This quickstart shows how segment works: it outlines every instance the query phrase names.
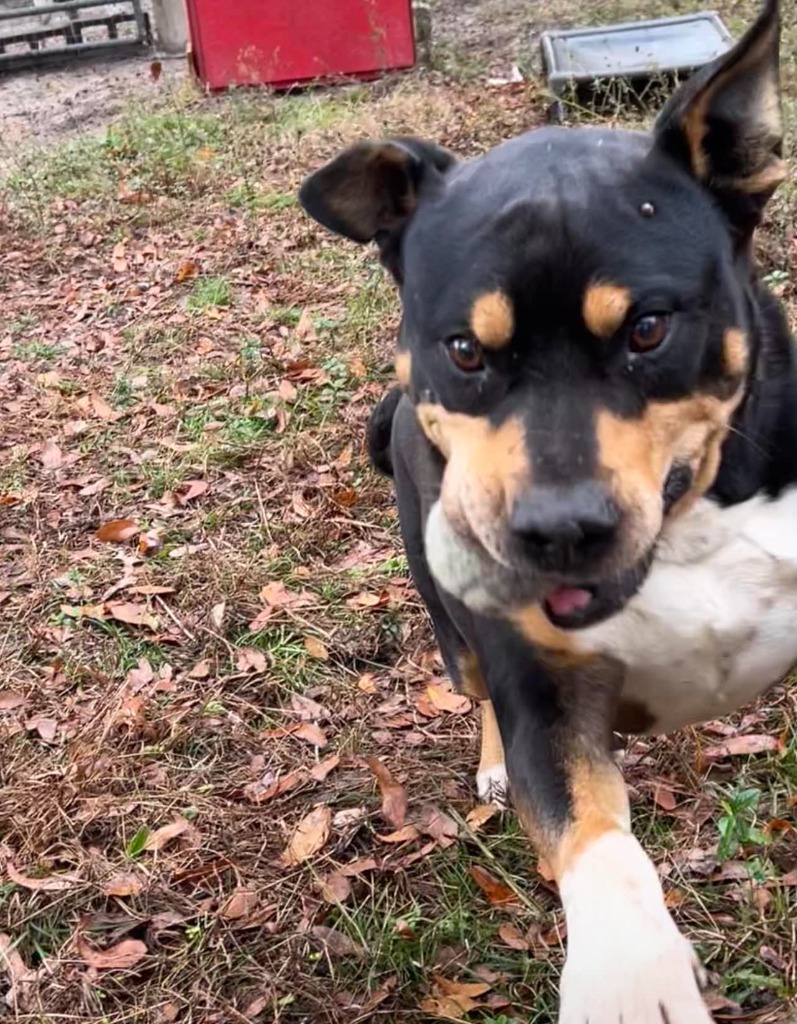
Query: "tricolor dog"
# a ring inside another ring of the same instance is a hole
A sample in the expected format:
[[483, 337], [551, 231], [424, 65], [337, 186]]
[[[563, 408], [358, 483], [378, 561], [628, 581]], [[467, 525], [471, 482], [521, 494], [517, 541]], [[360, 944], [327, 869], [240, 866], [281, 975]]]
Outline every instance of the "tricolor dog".
[[619, 130], [542, 128], [466, 162], [430, 142], [405, 137], [357, 143], [305, 181], [301, 204], [319, 223], [359, 243], [375, 242], [401, 293], [402, 317], [396, 368], [400, 385], [376, 409], [369, 428], [372, 457], [395, 479], [403, 538], [415, 582], [428, 608], [445, 662], [457, 686], [483, 701], [483, 740], [478, 785], [484, 799], [499, 796], [507, 780], [516, 810], [558, 881], [567, 917], [568, 953], [562, 979], [560, 1022], [571, 1024], [706, 1024], [697, 959], [667, 912], [656, 870], [630, 831], [627, 793], [611, 754], [611, 731], [660, 733], [731, 712], [779, 682], [797, 660], [797, 361], [782, 309], [755, 277], [752, 239], [768, 200], [785, 175], [779, 95], [777, 0], [768, 0], [757, 22], [731, 51], [693, 76], [668, 102], [650, 135]]

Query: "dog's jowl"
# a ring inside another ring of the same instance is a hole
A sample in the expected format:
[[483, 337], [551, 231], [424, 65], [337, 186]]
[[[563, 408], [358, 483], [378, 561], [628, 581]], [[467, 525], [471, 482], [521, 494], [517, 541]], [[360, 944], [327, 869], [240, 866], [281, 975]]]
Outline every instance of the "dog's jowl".
[[783, 312], [756, 278], [752, 257], [754, 232], [785, 170], [781, 154], [777, 1], [772, 0], [737, 47], [693, 76], [668, 102], [651, 135], [600, 129], [539, 129], [467, 162], [429, 142], [406, 137], [358, 143], [306, 180], [300, 196], [305, 209], [325, 226], [357, 242], [375, 242], [400, 291], [403, 312], [396, 366], [399, 384], [374, 413], [369, 438], [373, 460], [395, 479], [402, 532], [415, 582], [429, 610], [448, 669], [457, 685], [483, 702], [484, 740], [478, 781], [483, 797], [500, 796], [507, 780], [515, 808], [558, 880], [569, 927], [559, 1020], [568, 1024], [693, 1024], [710, 1020], [700, 995], [700, 968], [666, 910], [656, 872], [630, 831], [627, 795], [611, 756], [611, 730], [663, 732], [732, 711], [780, 680], [797, 660], [797, 369]]

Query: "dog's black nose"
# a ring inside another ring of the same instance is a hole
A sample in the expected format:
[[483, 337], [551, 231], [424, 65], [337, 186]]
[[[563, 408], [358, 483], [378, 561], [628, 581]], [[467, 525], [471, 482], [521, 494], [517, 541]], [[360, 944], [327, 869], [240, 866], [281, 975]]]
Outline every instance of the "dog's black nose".
[[530, 558], [545, 571], [577, 571], [580, 566], [588, 566], [608, 550], [616, 536], [621, 518], [619, 509], [607, 489], [597, 481], [585, 481], [570, 487], [542, 485], [531, 488], [516, 500], [510, 519], [510, 528], [523, 545]]

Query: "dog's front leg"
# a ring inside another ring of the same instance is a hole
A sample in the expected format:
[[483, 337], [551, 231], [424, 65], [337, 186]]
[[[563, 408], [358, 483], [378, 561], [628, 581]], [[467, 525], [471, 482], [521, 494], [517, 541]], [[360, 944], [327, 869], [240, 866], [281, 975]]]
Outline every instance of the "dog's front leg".
[[622, 777], [610, 754], [610, 737], [618, 683], [618, 668], [603, 660], [571, 661], [557, 655], [542, 655], [510, 630], [494, 626], [480, 631], [480, 654], [505, 749], [511, 796], [519, 815], [557, 880], [566, 913], [568, 953], [562, 979], [560, 1024], [707, 1024], [711, 1021], [700, 994], [698, 979], [700, 969], [691, 946], [677, 929], [667, 909], [655, 868], [630, 830], [629, 804]]

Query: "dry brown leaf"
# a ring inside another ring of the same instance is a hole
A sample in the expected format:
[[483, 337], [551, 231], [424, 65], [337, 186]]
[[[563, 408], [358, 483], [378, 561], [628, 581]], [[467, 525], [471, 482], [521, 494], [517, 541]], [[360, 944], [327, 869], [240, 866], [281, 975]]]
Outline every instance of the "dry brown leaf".
[[222, 630], [223, 625], [226, 612], [226, 602], [224, 600], [212, 606], [210, 614], [211, 621], [216, 629], [220, 631]]
[[437, 1019], [452, 1021], [464, 1021], [464, 1011], [460, 1004], [452, 998], [444, 996], [430, 996], [423, 999], [420, 1004], [420, 1008], [428, 1015]]
[[157, 553], [162, 547], [163, 542], [161, 537], [155, 530], [140, 533], [137, 544], [137, 549], [140, 555], [151, 555]]
[[320, 885], [320, 890], [322, 898], [327, 902], [337, 904], [344, 903], [351, 893], [351, 885], [348, 876], [339, 871], [335, 871], [322, 878]]
[[385, 1001], [396, 987], [399, 980], [397, 975], [389, 978], [377, 989], [371, 994], [367, 1002], [363, 1007], [363, 1013], [369, 1013], [375, 1009], [378, 1005]]
[[201, 480], [188, 480], [179, 485], [174, 492], [177, 503], [181, 506], [186, 506], [187, 504], [203, 494], [208, 490], [210, 485], [207, 481]]
[[90, 605], [75, 606], [61, 605], [59, 610], [66, 616], [72, 618], [91, 618], [104, 621], [108, 619], [109, 615], [104, 604]]
[[356, 877], [367, 871], [378, 870], [379, 866], [376, 860], [371, 857], [366, 857], [351, 862], [343, 866], [339, 869], [340, 873], [348, 877]]
[[178, 817], [172, 822], [157, 829], [149, 835], [144, 845], [143, 849], [149, 851], [160, 851], [170, 842], [186, 831], [190, 826], [189, 821], [182, 817]]
[[238, 669], [243, 672], [252, 672], [265, 673], [267, 669], [267, 660], [264, 652], [258, 649], [249, 647], [239, 648], [236, 658], [236, 664]]
[[659, 807], [668, 812], [676, 809], [677, 801], [674, 792], [667, 784], [660, 781], [654, 784], [653, 793], [653, 800]]
[[143, 626], [154, 631], [158, 629], [160, 625], [159, 619], [149, 611], [146, 605], [130, 602], [108, 602], [106, 606], [108, 614], [114, 619], [130, 625]]
[[278, 394], [281, 399], [287, 403], [291, 403], [295, 402], [298, 396], [298, 391], [294, 384], [286, 379], [282, 379], [278, 387]]
[[112, 520], [101, 525], [97, 531], [96, 535], [99, 540], [103, 542], [114, 543], [119, 543], [127, 541], [131, 539], [139, 533], [139, 527], [135, 521], [130, 519], [122, 519], [120, 520]]
[[382, 842], [394, 844], [408, 842], [417, 839], [419, 835], [417, 827], [413, 823], [408, 823], [398, 830], [386, 835], [381, 835], [377, 834], [377, 838]]
[[35, 977], [35, 972], [30, 971], [22, 957], [18, 952], [10, 935], [0, 932], [0, 970], [5, 971], [10, 981], [10, 989], [6, 996], [6, 1003], [13, 1008], [14, 1004], [11, 1000], [15, 998], [15, 986]]
[[6, 869], [9, 879], [16, 884], [26, 889], [34, 891], [64, 891], [72, 888], [81, 881], [79, 877], [73, 874], [52, 875], [40, 878], [33, 878], [25, 875], [18, 871], [12, 861], [8, 860], [6, 864]]
[[265, 802], [295, 787], [307, 779], [308, 775], [306, 768], [301, 767], [280, 778], [267, 783], [262, 780], [251, 783], [244, 787], [243, 794], [248, 801], [258, 804]]
[[311, 934], [323, 944], [332, 955], [339, 956], [364, 956], [366, 951], [343, 933], [331, 927], [317, 925], [311, 928]]
[[399, 829], [404, 825], [408, 804], [408, 799], [404, 787], [399, 784], [384, 764], [377, 757], [369, 757], [365, 761], [376, 777], [382, 797], [382, 815], [388, 823]]
[[325, 645], [318, 638], [311, 636], [307, 636], [304, 641], [305, 648], [310, 657], [320, 660], [327, 661], [329, 658], [329, 652]]
[[704, 764], [727, 757], [752, 755], [780, 749], [781, 743], [777, 737], [760, 734], [749, 734], [730, 737], [723, 742], [714, 746], [703, 748], [699, 757]]
[[256, 891], [245, 887], [238, 887], [227, 899], [219, 911], [219, 916], [227, 920], [237, 920], [248, 916], [255, 908], [260, 900]]
[[439, 993], [453, 998], [458, 1001], [462, 998], [471, 1000], [476, 999], [490, 991], [492, 986], [485, 982], [479, 982], [467, 983], [450, 980], [439, 974], [434, 974], [435, 985]]
[[490, 903], [496, 906], [507, 906], [518, 905], [520, 901], [517, 894], [508, 886], [479, 865], [473, 865], [468, 872], [473, 879], [486, 895]]
[[303, 311], [295, 328], [295, 333], [297, 338], [303, 341], [311, 342], [317, 340], [317, 334], [311, 313], [306, 307]]
[[206, 679], [210, 674], [210, 665], [207, 659], [202, 659], [194, 664], [188, 674], [189, 678], [196, 679]]
[[310, 722], [301, 722], [292, 731], [292, 735], [309, 743], [318, 748], [322, 748], [326, 746], [328, 742], [328, 738], [325, 732], [316, 723]]
[[104, 950], [97, 950], [92, 947], [81, 933], [77, 933], [77, 946], [79, 954], [85, 963], [96, 970], [130, 969], [147, 956], [148, 950], [144, 942], [134, 939], [126, 939]]
[[291, 708], [296, 714], [300, 721], [310, 722], [329, 718], [330, 714], [329, 710], [321, 704], [301, 694], [293, 694], [291, 698]]
[[439, 808], [435, 806], [430, 806], [419, 823], [420, 830], [438, 841], [441, 848], [446, 848], [455, 842], [459, 834], [459, 829], [456, 822]]
[[189, 279], [197, 276], [199, 269], [197, 263], [191, 260], [186, 260], [180, 264], [180, 265], [175, 276], [177, 283], [182, 283]]
[[466, 815], [466, 822], [473, 832], [477, 832], [488, 821], [498, 813], [500, 809], [495, 803], [477, 805]]
[[139, 894], [144, 888], [144, 881], [141, 876], [133, 872], [122, 872], [113, 876], [102, 885], [102, 890], [105, 895], [121, 897]]
[[311, 778], [318, 782], [323, 782], [333, 769], [334, 770], [340, 763], [340, 755], [330, 755], [315, 765], [308, 771]]
[[140, 658], [135, 668], [129, 670], [126, 677], [125, 682], [136, 691], [154, 681], [155, 676], [154, 671], [149, 661], [145, 658]]
[[294, 833], [281, 857], [281, 863], [286, 866], [295, 866], [305, 862], [322, 848], [328, 839], [331, 823], [331, 811], [327, 805], [321, 804], [316, 807], [299, 822]]
[[471, 709], [471, 701], [464, 695], [455, 693], [448, 684], [430, 684], [426, 689], [426, 693], [430, 701], [435, 708], [441, 711], [459, 715], [468, 713]]
[[11, 690], [0, 690], [0, 712], [13, 710], [22, 706], [26, 703], [26, 697], [18, 692]]
[[48, 717], [40, 716], [34, 716], [27, 720], [26, 727], [29, 731], [36, 731], [41, 739], [47, 743], [53, 743], [56, 737], [58, 725], [57, 720]]
[[374, 681], [374, 673], [369, 672], [363, 674], [358, 680], [357, 685], [360, 690], [365, 693], [372, 694], [379, 692]]
[[504, 922], [500, 927], [498, 933], [500, 938], [504, 944], [513, 949], [520, 950], [529, 950], [529, 941], [524, 937], [516, 926], [508, 922]]
[[59, 469], [63, 465], [64, 459], [64, 454], [54, 439], [49, 439], [43, 443], [41, 451], [40, 460], [44, 469], [51, 470]]

